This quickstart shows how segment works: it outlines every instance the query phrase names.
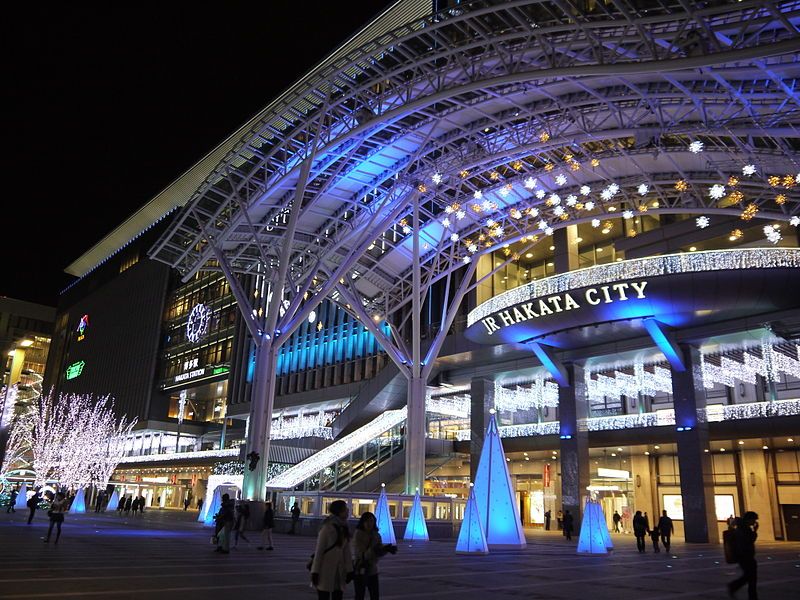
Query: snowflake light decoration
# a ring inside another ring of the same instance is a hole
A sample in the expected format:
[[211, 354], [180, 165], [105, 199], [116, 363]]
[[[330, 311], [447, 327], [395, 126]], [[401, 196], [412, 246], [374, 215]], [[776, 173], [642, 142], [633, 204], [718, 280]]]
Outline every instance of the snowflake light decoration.
[[524, 187], [527, 189], [531, 190], [535, 188], [537, 184], [537, 180], [533, 177], [529, 177], [524, 180]]
[[545, 197], [546, 193], [545, 191], [540, 189], [541, 190], [537, 190], [536, 195], [535, 193], [536, 198], [541, 200], [542, 199]]
[[591, 223], [592, 227], [597, 228], [599, 227], [601, 223], [600, 219], [594, 218], [596, 219], [592, 219]]
[[556, 206], [553, 211], [554, 215], [559, 217], [564, 214], [565, 214], [565, 210], [563, 206]]
[[481, 205], [482, 209], [486, 211], [490, 211], [494, 209], [496, 205], [492, 202], [488, 200], [484, 200]]
[[613, 196], [613, 193], [607, 188], [605, 188], [601, 193], [601, 199], [605, 200], [606, 201], [610, 200]]
[[697, 154], [703, 151], [704, 146], [703, 142], [702, 142], [698, 140], [694, 140], [696, 141], [692, 141], [689, 145], [689, 149], [692, 153]]
[[456, 218], [459, 220], [464, 219], [466, 215], [466, 212], [463, 210], [458, 210], [456, 213]]
[[585, 206], [586, 210], [593, 210], [595, 206], [595, 203], [591, 201], [587, 201], [589, 202], [586, 202], [584, 206]]
[[638, 186], [637, 190], [640, 195], [645, 195], [647, 194], [649, 190], [649, 186], [643, 183]]
[[543, 220], [540, 220], [538, 223], [538, 228], [541, 230], [545, 230], [548, 226], [548, 225], [547, 221]]
[[725, 187], [720, 184], [714, 184], [709, 190], [709, 196], [713, 199], [717, 200], [722, 198], [725, 194]]
[[561, 200], [560, 196], [556, 194], [551, 194], [548, 198], [547, 203], [552, 206], [556, 206], [560, 204]]
[[535, 217], [539, 215], [539, 209], [535, 207], [532, 207], [527, 210], [528, 214], [532, 217]]
[[458, 241], [459, 237], [458, 233], [453, 233], [450, 235], [450, 239], [453, 243], [454, 242]]
[[411, 227], [407, 225], [404, 225], [402, 229], [403, 233], [407, 235], [411, 233]]
[[797, 227], [800, 223], [800, 217], [798, 216], [792, 216], [789, 222], [791, 226], [793, 226]]
[[581, 195], [586, 196], [590, 194], [591, 190], [590, 186], [586, 185], [582, 185], [579, 190], [581, 194]]
[[510, 194], [510, 190], [508, 186], [505, 186], [499, 189], [499, 193], [502, 197], [506, 197]]
[[696, 223], [697, 227], [703, 229], [709, 226], [710, 222], [710, 219], [706, 216], [701, 216], [696, 219]]
[[619, 191], [619, 185], [615, 183], [611, 183], [608, 187], [607, 189], [611, 190], [612, 195], [616, 195]]
[[462, 262], [465, 264], [469, 264], [471, 261], [471, 257], [468, 255], [466, 255], [462, 257]]
[[631, 210], [625, 210], [622, 215], [624, 219], [629, 219], [633, 218], [634, 214]]
[[473, 255], [476, 251], [477, 253], [478, 247], [476, 244], [473, 243], [468, 246], [468, 248], [469, 252], [473, 253]]
[[554, 229], [551, 227], [547, 227], [545, 230], [545, 234], [549, 236], [552, 236], [554, 232]]
[[763, 231], [768, 241], [774, 244], [776, 244], [781, 241], [782, 237], [778, 229], [768, 225], [763, 227]]
[[445, 228], [449, 228], [451, 224], [449, 218], [445, 218], [444, 220], [443, 218], [442, 224]]
[[751, 176], [755, 174], [756, 173], [756, 169], [755, 165], [751, 164], [747, 164], [742, 167], [742, 172], [744, 176]]
[[576, 205], [577, 203], [577, 198], [578, 197], [573, 194], [571, 194], [567, 196], [566, 200], [566, 204], [571, 207]]
[[431, 177], [432, 182], [437, 185], [438, 185], [442, 182], [443, 178], [442, 174], [437, 172], [438, 173], [434, 173]]
[[556, 176], [555, 181], [559, 186], [563, 186], [567, 183], [567, 179], [565, 175], [561, 174], [560, 174]]
[[483, 194], [481, 190], [475, 190], [473, 194], [474, 199], [476, 199], [477, 200], [482, 198], [483, 196]]

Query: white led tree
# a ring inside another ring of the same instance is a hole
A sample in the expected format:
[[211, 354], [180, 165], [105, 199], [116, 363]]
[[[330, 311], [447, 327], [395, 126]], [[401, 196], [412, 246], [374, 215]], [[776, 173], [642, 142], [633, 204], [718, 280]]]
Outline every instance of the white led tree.
[[28, 430], [31, 425], [29, 415], [25, 414], [17, 417], [13, 419], [9, 427], [9, 431], [3, 463], [0, 467], [0, 480], [5, 479], [7, 473], [18, 466], [22, 466], [28, 463], [27, 459], [29, 456], [29, 441]]

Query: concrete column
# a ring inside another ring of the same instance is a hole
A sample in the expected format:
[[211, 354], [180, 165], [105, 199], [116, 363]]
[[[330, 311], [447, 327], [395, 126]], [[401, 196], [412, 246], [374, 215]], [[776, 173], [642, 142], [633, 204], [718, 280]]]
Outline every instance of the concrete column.
[[559, 387], [560, 454], [561, 464], [561, 489], [563, 512], [569, 510], [574, 517], [576, 535], [579, 531], [582, 512], [583, 500], [587, 493], [586, 489], [589, 484], [588, 432], [585, 426], [585, 420], [588, 414], [588, 405], [585, 388], [583, 367], [575, 364], [565, 364], [570, 387]]
[[494, 381], [483, 378], [473, 378], [470, 387], [471, 403], [470, 426], [471, 431], [470, 454], [470, 479], [474, 482], [489, 420], [490, 411], [494, 406]]
[[564, 228], [556, 230], [552, 236], [554, 249], [554, 267], [557, 274], [565, 273], [579, 268], [579, 256], [578, 245], [575, 240], [578, 236], [577, 225], [570, 225]]
[[425, 399], [426, 391], [426, 381], [420, 377], [412, 377], [408, 383], [408, 411], [405, 440], [406, 494], [413, 494], [418, 487], [421, 495], [424, 491], [425, 469], [426, 439]]
[[768, 478], [766, 461], [768, 457], [763, 450], [744, 450], [739, 453], [741, 476], [739, 483], [744, 501], [741, 512], [753, 511], [759, 514], [759, 540], [771, 541], [775, 539], [775, 532], [773, 526], [771, 497], [774, 492], [770, 489], [771, 483]]
[[708, 447], [708, 424], [704, 416], [700, 419], [698, 412], [706, 408], [706, 399], [700, 368], [700, 353], [698, 347], [681, 345], [685, 371], [672, 370], [673, 403], [675, 411], [677, 447], [686, 542], [703, 543], [717, 543], [719, 538], [714, 507], [714, 496], [713, 473], [710, 453], [705, 452]]

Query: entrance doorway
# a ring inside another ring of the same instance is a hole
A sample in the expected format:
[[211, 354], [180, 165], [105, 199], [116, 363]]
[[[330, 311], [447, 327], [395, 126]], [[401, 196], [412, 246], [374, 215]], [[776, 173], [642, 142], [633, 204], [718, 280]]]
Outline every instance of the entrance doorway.
[[800, 541], [800, 505], [795, 504], [793, 505], [782, 505], [784, 519], [786, 530], [786, 541]]

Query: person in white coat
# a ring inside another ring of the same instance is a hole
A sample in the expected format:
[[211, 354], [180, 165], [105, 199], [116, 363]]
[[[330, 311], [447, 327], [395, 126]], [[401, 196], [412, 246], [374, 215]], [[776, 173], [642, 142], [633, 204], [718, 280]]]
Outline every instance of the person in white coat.
[[329, 510], [329, 515], [323, 523], [318, 534], [315, 552], [311, 564], [311, 584], [318, 590], [318, 600], [342, 600], [345, 587], [353, 579], [353, 565], [350, 544], [350, 535], [347, 521], [349, 510], [346, 502], [338, 500], [331, 503]]

